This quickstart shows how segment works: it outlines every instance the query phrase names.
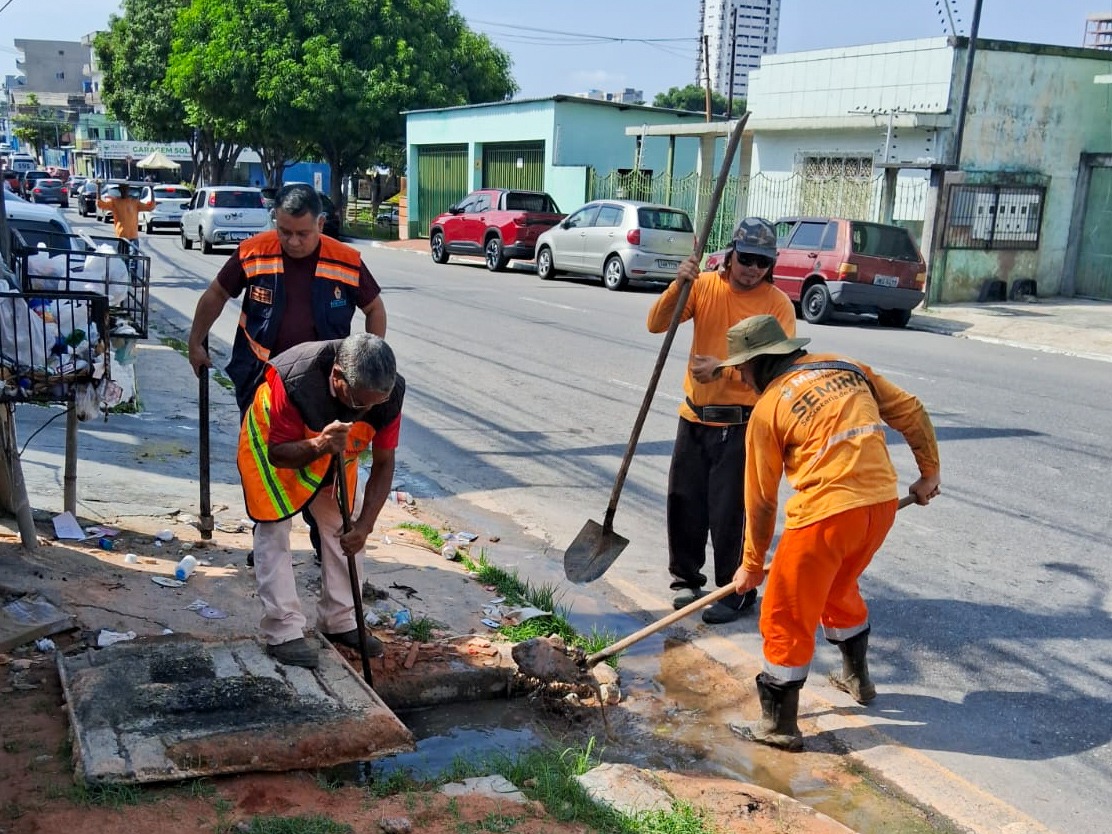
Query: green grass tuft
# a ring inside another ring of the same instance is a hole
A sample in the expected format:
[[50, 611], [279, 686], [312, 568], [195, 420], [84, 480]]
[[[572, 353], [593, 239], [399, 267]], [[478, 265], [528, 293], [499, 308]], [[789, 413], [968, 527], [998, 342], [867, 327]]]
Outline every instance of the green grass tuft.
[[399, 629], [414, 640], [423, 643], [432, 642], [433, 630], [437, 627], [437, 623], [427, 617], [423, 617], [413, 621]]
[[239, 826], [236, 830], [251, 834], [352, 834], [353, 830], [350, 826], [336, 822], [322, 815], [310, 815], [295, 817], [255, 816], [246, 824], [246, 828]]
[[117, 810], [124, 807], [138, 805], [142, 800], [143, 795], [141, 789], [134, 785], [109, 783], [90, 785], [81, 783], [74, 786], [70, 797], [74, 803], [86, 807], [108, 807]]
[[396, 526], [401, 529], [412, 530], [420, 534], [430, 548], [438, 552], [445, 543], [445, 540], [439, 530], [429, 524], [416, 522], [403, 522]]

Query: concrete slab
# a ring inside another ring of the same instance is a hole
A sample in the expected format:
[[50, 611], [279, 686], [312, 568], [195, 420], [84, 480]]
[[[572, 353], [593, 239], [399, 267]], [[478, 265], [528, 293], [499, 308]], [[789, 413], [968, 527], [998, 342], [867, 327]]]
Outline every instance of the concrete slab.
[[88, 782], [143, 783], [247, 771], [280, 771], [325, 767], [414, 750], [413, 736], [361, 677], [330, 648], [322, 648], [320, 668], [312, 671], [282, 666], [267, 656], [263, 645], [251, 638], [204, 640], [182, 634], [142, 639], [72, 656], [58, 655], [58, 665], [75, 740], [76, 776]]
[[0, 652], [5, 652], [19, 645], [72, 628], [74, 624], [72, 616], [62, 611], [40, 593], [20, 595], [0, 587]]

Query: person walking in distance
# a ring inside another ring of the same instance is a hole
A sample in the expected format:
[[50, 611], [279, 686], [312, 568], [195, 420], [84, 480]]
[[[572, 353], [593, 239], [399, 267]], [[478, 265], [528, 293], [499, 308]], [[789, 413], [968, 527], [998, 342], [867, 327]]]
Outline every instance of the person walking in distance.
[[[152, 211], [156, 204], [152, 193], [147, 189], [148, 198], [144, 200], [133, 195], [128, 183], [120, 183], [117, 187], [119, 196], [102, 195], [102, 183], [97, 182], [97, 207], [103, 211], [112, 213], [115, 236], [128, 241], [130, 251], [132, 255], [139, 255], [139, 232], [138, 221], [140, 212]], [[130, 272], [135, 276], [136, 266], [135, 260], [129, 259], [128, 267]]]
[[[274, 207], [275, 229], [256, 235], [239, 245], [197, 302], [188, 342], [189, 359], [195, 373], [213, 365], [204, 341], [230, 299], [243, 295], [240, 318], [226, 372], [232, 381], [241, 416], [245, 413], [261, 380], [266, 361], [296, 345], [311, 341], [343, 338], [350, 334], [355, 309], [364, 312], [366, 331], [384, 338], [388, 322], [379, 286], [356, 249], [322, 234], [324, 212], [318, 193], [305, 183], [284, 186], [276, 193]], [[316, 556], [321, 557], [320, 540], [310, 512], [305, 515]]]
[[[772, 313], [793, 336], [796, 318], [791, 300], [772, 284], [772, 269], [777, 255], [775, 231], [769, 221], [751, 216], [739, 222], [719, 271], [700, 273], [697, 259], [693, 255], [680, 265], [676, 279], [651, 307], [647, 323], [649, 332], [662, 333], [668, 329], [682, 284], [694, 281], [680, 320], [693, 320], [692, 345], [668, 481], [666, 507], [669, 562], [674, 608], [679, 609], [704, 595], [706, 550], [709, 533], [714, 559], [714, 580], [717, 588], [731, 584], [739, 563], [745, 522], [743, 497], [746, 422], [758, 395], [736, 372], [718, 367], [726, 355], [726, 332], [733, 323], [760, 313]], [[756, 589], [743, 594], [732, 594], [702, 612], [704, 622], [715, 624], [732, 622], [756, 602]]]
[[760, 396], [750, 417], [746, 441], [745, 501], [747, 521], [742, 562], [734, 578], [735, 593], [746, 594], [766, 579], [765, 560], [774, 532], [782, 474], [796, 492], [786, 503], [784, 528], [770, 568], [760, 622], [765, 663], [755, 679], [763, 715], [758, 723], [737, 729], [745, 737], [782, 749], [797, 750], [803, 746], [797, 720], [800, 691], [810, 672], [816, 627], [821, 624], [827, 640], [841, 649], [843, 671], [831, 675], [831, 683], [865, 705], [877, 696], [866, 662], [871, 621], [857, 582], [891, 529], [897, 507], [897, 477], [886, 446], [885, 423], [903, 434], [913, 453], [921, 476], [909, 488], [917, 504], [925, 505], [940, 492], [939, 450], [930, 417], [921, 402], [860, 362], [836, 355], [808, 355], [803, 349], [810, 339], [789, 337], [776, 318], [764, 314], [737, 323], [728, 333], [729, 356], [719, 367], [736, 370]]
[[[322, 546], [321, 593], [317, 611], [317, 629], [326, 640], [358, 650], [359, 639], [346, 556], [355, 554], [362, 588], [362, 550], [391, 488], [405, 389], [391, 348], [375, 334], [360, 333], [341, 340], [301, 343], [269, 360], [241, 425], [237, 459], [248, 515], [256, 522], [253, 536], [258, 594], [264, 610], [261, 626], [269, 654], [283, 664], [312, 668], [318, 664], [317, 648], [303, 635], [306, 622], [297, 595], [290, 542], [291, 517], [308, 505], [318, 526]], [[359, 455], [370, 449], [371, 469], [360, 513], [345, 534], [335, 486], [339, 477], [347, 479], [349, 501], [354, 496]], [[382, 644], [368, 634], [368, 647], [372, 655], [382, 654]], [[335, 470], [334, 459], [339, 455], [342, 471]]]

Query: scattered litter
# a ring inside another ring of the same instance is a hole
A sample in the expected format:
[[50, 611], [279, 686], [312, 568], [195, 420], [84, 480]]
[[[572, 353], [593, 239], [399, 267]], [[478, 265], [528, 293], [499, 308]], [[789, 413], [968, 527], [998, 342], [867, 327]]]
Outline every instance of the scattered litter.
[[114, 544], [113, 539], [107, 536], [101, 536], [98, 541], [98, 546], [103, 550], [110, 551], [114, 549]]
[[161, 548], [163, 546], [163, 542], [159, 540], [156, 539], [154, 542], [154, 546], [157, 548]]
[[489, 628], [494, 629], [500, 628], [501, 624], [491, 619], [481, 619], [481, 623]]
[[87, 537], [85, 532], [77, 521], [74, 515], [67, 511], [53, 517], [53, 524], [56, 538], [63, 540], [82, 540]]
[[402, 609], [394, 614], [394, 627], [396, 628], [411, 624], [411, 615], [408, 609]]
[[103, 629], [97, 634], [97, 646], [102, 648], [120, 642], [133, 640], [138, 636], [134, 631], [122, 632], [124, 633]]
[[209, 606], [208, 602], [200, 598], [198, 598], [184, 608], [186, 610], [195, 611], [199, 611]]
[[37, 593], [30, 593], [5, 602], [0, 609], [0, 652], [5, 652], [42, 637], [49, 636], [73, 627], [73, 618], [65, 613], [44, 597]]
[[420, 599], [417, 590], [409, 586], [397, 584], [396, 582], [391, 584], [391, 588], [405, 593], [407, 599], [412, 598]]
[[206, 559], [198, 560], [198, 566], [211, 566], [212, 564], [211, 560]]
[[503, 613], [501, 607], [497, 605], [488, 604], [483, 606], [482, 612], [486, 618], [497, 621], [502, 621]]
[[393, 542], [389, 535], [383, 535], [382, 539], [383, 543], [387, 545], [391, 545]]
[[500, 596], [490, 600], [488, 604], [493, 605], [499, 605], [505, 602], [506, 600], [504, 596]]
[[183, 587], [185, 583], [174, 578], [161, 576], [152, 576], [151, 579], [154, 583], [163, 587], [172, 588], [178, 588]]
[[455, 537], [461, 541], [468, 543], [475, 541], [478, 537], [478, 535], [473, 533], [460, 531], [454, 534]]
[[534, 607], [524, 606], [525, 607], [507, 609], [502, 612], [504, 622], [509, 625], [518, 625], [529, 620], [546, 616], [551, 616], [553, 612], [548, 612]]
[[387, 499], [389, 503], [404, 504], [411, 506], [416, 504], [415, 498], [408, 492], [400, 490], [391, 490]]
[[180, 545], [182, 551], [190, 551], [194, 547], [193, 543], [189, 542], [184, 542]]
[[129, 553], [124, 556], [124, 562], [128, 564], [136, 564], [139, 562], [139, 558], [137, 554], [133, 553]]
[[460, 557], [459, 551], [453, 543], [447, 543], [442, 547], [440, 552], [443, 558], [449, 561], [458, 561]]
[[245, 532], [247, 528], [244, 524], [240, 523], [218, 522], [214, 524], [214, 529], [223, 533], [234, 534]]
[[494, 535], [493, 535], [489, 537], [489, 541], [493, 543], [496, 543], [500, 541], [500, 536]]
[[493, 585], [484, 585], [483, 588], [488, 591], [492, 591], [492, 592], [497, 590], [497, 586]]
[[171, 542], [174, 538], [174, 533], [167, 529], [159, 532], [155, 535], [155, 539], [162, 542]]
[[175, 578], [180, 581], [186, 581], [198, 565], [198, 561], [193, 555], [185, 555], [179, 562], [175, 568]]
[[192, 516], [188, 514], [182, 513], [178, 514], [176, 520], [180, 523], [187, 524], [191, 524], [194, 520]]
[[118, 529], [102, 526], [95, 525], [85, 528], [85, 531], [88, 536], [107, 537], [114, 537], [118, 535], [120, 531]]
[[381, 624], [381, 617], [374, 611], [370, 609], [367, 609], [364, 614], [364, 620], [367, 625], [372, 626], [376, 626]]
[[220, 610], [210, 606], [206, 606], [197, 612], [204, 618], [209, 619], [223, 619], [228, 617], [228, 614]]
[[164, 635], [169, 635], [174, 634], [173, 630], [167, 627], [162, 630], [161, 634]]
[[51, 652], [56, 650], [56, 645], [54, 641], [48, 638], [41, 638], [35, 641], [35, 645], [37, 650], [44, 653]]

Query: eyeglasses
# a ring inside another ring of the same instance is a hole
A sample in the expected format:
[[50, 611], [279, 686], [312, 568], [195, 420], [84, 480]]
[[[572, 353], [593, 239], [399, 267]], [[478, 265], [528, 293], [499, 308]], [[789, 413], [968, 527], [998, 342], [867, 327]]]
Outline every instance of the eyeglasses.
[[344, 383], [346, 404], [353, 410], [358, 411], [365, 411], [385, 403], [390, 399], [392, 392], [374, 392], [371, 399], [365, 401], [361, 398], [357, 400], [353, 394], [353, 386], [342, 376]]
[[773, 265], [773, 259], [765, 256], [739, 252], [735, 251], [734, 256], [741, 265], [745, 267], [757, 267], [763, 269], [767, 269]]

